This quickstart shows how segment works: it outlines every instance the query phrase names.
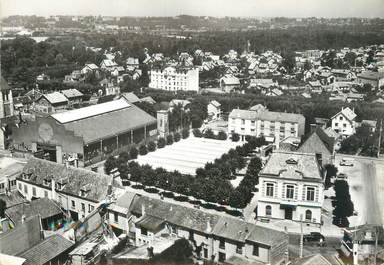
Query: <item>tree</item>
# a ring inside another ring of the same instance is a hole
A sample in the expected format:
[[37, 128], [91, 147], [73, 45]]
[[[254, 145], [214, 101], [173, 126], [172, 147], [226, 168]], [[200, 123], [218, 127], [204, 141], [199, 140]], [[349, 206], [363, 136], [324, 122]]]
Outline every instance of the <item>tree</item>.
[[148, 144], [148, 151], [151, 152], [155, 151], [156, 149], [156, 143], [152, 141], [151, 140]]
[[5, 211], [7, 207], [6, 202], [4, 200], [0, 199], [0, 218], [5, 218]]
[[295, 57], [295, 53], [293, 52], [286, 52], [288, 53], [283, 53], [282, 56], [283, 57], [282, 66], [289, 72], [287, 73], [292, 73], [294, 69], [296, 64]]
[[252, 158], [249, 163], [248, 166], [246, 173], [246, 175], [250, 177], [255, 179], [255, 184], [258, 184], [258, 175], [262, 168], [262, 162], [260, 158], [256, 156], [257, 157]]
[[335, 208], [333, 212], [333, 213], [335, 217], [333, 222], [337, 225], [341, 226], [345, 226], [346, 222], [345, 223], [346, 218], [352, 215], [353, 215], [354, 207], [353, 203], [351, 200], [349, 191], [349, 187], [348, 183], [344, 180], [336, 180], [334, 184], [335, 196]]
[[196, 137], [201, 138], [203, 135], [200, 130], [196, 128], [197, 129], [193, 129], [193, 135]]
[[142, 155], [146, 155], [148, 152], [147, 148], [145, 144], [142, 144], [139, 148], [139, 154]]
[[174, 141], [176, 142], [180, 141], [181, 137], [180, 133], [176, 132], [174, 135]]
[[125, 163], [127, 163], [130, 158], [129, 154], [127, 154], [129, 153], [124, 151], [120, 153], [118, 159]]
[[115, 157], [113, 156], [109, 156], [106, 160], [104, 164], [104, 170], [105, 174], [109, 175], [113, 169], [115, 169], [117, 166], [117, 161]]
[[334, 177], [336, 177], [338, 170], [336, 166], [332, 164], [326, 164], [324, 167], [326, 171], [325, 188], [327, 189], [332, 185], [331, 180]]
[[136, 159], [138, 155], [138, 149], [136, 147], [132, 147], [130, 150], [129, 154], [132, 159]]
[[215, 136], [213, 132], [209, 127], [204, 133], [204, 138], [213, 139], [215, 139]]
[[170, 134], [168, 136], [167, 134], [166, 141], [167, 146], [168, 145], [172, 145], [173, 143], [173, 136], [174, 135]]
[[235, 133], [232, 133], [232, 134], [231, 138], [233, 142], [237, 142], [241, 139], [240, 138], [239, 134]]
[[158, 139], [157, 146], [159, 148], [164, 148], [166, 144], [166, 142], [165, 138], [161, 137]]
[[189, 137], [189, 129], [185, 128], [182, 130], [182, 138], [185, 139]]
[[227, 134], [223, 131], [219, 131], [218, 136], [217, 134], [217, 139], [220, 140], [226, 140], [227, 138]]

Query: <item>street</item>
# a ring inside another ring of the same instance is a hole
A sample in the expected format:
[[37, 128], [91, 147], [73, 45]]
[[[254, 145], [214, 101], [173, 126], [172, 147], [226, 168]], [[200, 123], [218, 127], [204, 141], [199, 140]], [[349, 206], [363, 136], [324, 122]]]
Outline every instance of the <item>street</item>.
[[[384, 204], [383, 192], [384, 194], [384, 161], [379, 159], [353, 156], [348, 156], [340, 154], [336, 156], [335, 164], [338, 168], [338, 172], [347, 174], [348, 178], [348, 183], [350, 187], [350, 192], [351, 198], [354, 204], [354, 207], [358, 214], [349, 218], [350, 226], [366, 224], [382, 224], [384, 219], [382, 207]], [[340, 160], [344, 157], [353, 158], [353, 166], [340, 166]]]

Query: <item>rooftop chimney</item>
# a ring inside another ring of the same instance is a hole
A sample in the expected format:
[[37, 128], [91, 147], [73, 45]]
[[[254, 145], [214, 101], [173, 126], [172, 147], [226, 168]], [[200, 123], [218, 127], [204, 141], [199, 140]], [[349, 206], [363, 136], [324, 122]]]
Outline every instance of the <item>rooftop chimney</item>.
[[142, 207], [141, 211], [142, 209], [142, 216], [145, 216], [145, 206], [143, 203], [141, 209]]

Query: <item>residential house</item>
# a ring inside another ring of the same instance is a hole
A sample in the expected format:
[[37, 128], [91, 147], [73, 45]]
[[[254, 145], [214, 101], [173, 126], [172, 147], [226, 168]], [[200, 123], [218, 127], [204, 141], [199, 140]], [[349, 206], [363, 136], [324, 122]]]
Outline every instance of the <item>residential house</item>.
[[22, 175], [17, 178], [17, 190], [28, 200], [35, 198], [48, 198], [56, 202], [63, 209], [68, 212], [73, 220], [78, 220], [85, 217], [95, 209], [101, 201], [106, 199], [109, 191], [112, 187], [112, 177], [107, 175], [96, 173], [92, 171], [65, 165], [32, 157], [24, 167]]
[[0, 158], [0, 195], [3, 194], [8, 194], [16, 189], [16, 177], [21, 173], [25, 163], [24, 159], [20, 159], [8, 157], [5, 156]]
[[337, 133], [345, 137], [351, 136], [351, 135], [355, 134], [356, 126], [355, 118], [357, 117], [357, 116], [354, 111], [355, 110], [352, 110], [348, 107], [344, 108], [344, 106], [341, 111], [334, 115], [331, 119], [331, 128]]
[[[205, 260], [213, 260], [217, 262], [227, 262], [233, 257], [239, 257], [248, 262], [255, 262], [275, 264], [280, 264], [286, 260], [286, 254], [288, 242], [288, 237], [286, 233], [274, 230], [243, 221], [238, 219], [210, 213], [200, 210], [164, 201], [143, 196], [133, 196], [122, 195], [127, 197], [128, 203], [121, 208], [129, 209], [128, 214], [124, 210], [122, 215], [117, 216], [126, 220], [124, 226], [128, 224], [129, 230], [135, 233], [130, 233], [135, 239], [135, 246], [150, 246], [155, 244], [159, 240], [164, 240], [184, 238], [190, 241], [193, 247], [195, 255]], [[168, 235], [165, 239], [162, 235]], [[110, 218], [113, 216], [109, 214]]]
[[322, 168], [319, 163], [316, 154], [312, 153], [304, 153], [280, 151], [275, 151], [270, 157], [265, 166], [259, 174], [259, 184], [261, 188], [257, 211], [257, 218], [260, 220], [282, 219], [305, 222], [306, 224], [320, 227], [322, 220], [322, 207], [324, 199], [323, 190], [324, 192], [324, 178]]
[[368, 127], [370, 132], [373, 133], [376, 131], [377, 127], [377, 121], [375, 120], [362, 120], [360, 124], [362, 126], [364, 126]]
[[315, 153], [320, 165], [333, 164], [335, 152], [334, 148], [335, 146], [335, 139], [327, 135], [322, 128], [315, 125], [315, 127], [312, 132], [307, 139], [303, 141], [303, 142], [299, 147], [297, 151], [303, 153]]
[[285, 93], [284, 92], [277, 88], [272, 88], [274, 89], [269, 89], [265, 91], [265, 95], [268, 96], [274, 97], [279, 96], [281, 96]]
[[311, 93], [315, 93], [319, 94], [322, 93], [323, 89], [322, 88], [322, 84], [318, 81], [310, 81], [308, 82], [308, 86], [309, 88]]
[[85, 64], [85, 66], [81, 69], [81, 73], [84, 75], [90, 73], [98, 73], [99, 69], [99, 68], [96, 64], [90, 63], [92, 64]]
[[150, 82], [149, 87], [151, 88], [164, 90], [171, 91], [194, 91], [199, 92], [199, 69], [192, 67], [177, 67], [169, 66], [162, 69], [152, 69], [150, 75]]
[[109, 59], [105, 59], [101, 62], [100, 67], [102, 70], [111, 71], [115, 69], [118, 65], [114, 60]]
[[126, 61], [126, 65], [127, 71], [134, 71], [134, 70], [139, 68], [139, 60], [138, 58], [129, 57]]
[[376, 72], [370, 71], [366, 71], [357, 75], [357, 83], [362, 84], [360, 85], [369, 84], [374, 88], [379, 88], [384, 85], [384, 72]]
[[237, 77], [230, 75], [226, 75], [219, 79], [220, 87], [221, 89], [226, 92], [229, 92], [236, 89], [240, 87], [240, 81]]
[[207, 107], [208, 118], [209, 117], [214, 120], [219, 119], [220, 119], [221, 115], [221, 105], [218, 101], [214, 100], [211, 100]]
[[335, 77], [336, 81], [346, 81], [344, 80], [352, 81], [356, 79], [356, 74], [350, 70], [348, 69], [332, 69], [331, 72]]
[[69, 106], [73, 106], [74, 104], [78, 104], [82, 102], [84, 94], [82, 93], [76, 89], [69, 89], [60, 91], [68, 100], [68, 102]]
[[34, 102], [34, 108], [36, 111], [45, 113], [49, 114], [57, 112], [64, 111], [68, 106], [68, 100], [62, 93], [58, 92], [52, 92], [54, 93], [44, 94]]
[[36, 77], [36, 80], [37, 82], [46, 81], [50, 80], [50, 77], [44, 73], [41, 74]]
[[228, 126], [228, 133], [238, 133], [243, 141], [247, 135], [259, 137], [263, 136], [267, 138], [272, 142], [277, 142], [289, 136], [300, 137], [304, 135], [305, 127], [305, 117], [300, 114], [267, 111], [269, 110], [261, 111], [253, 111], [249, 110], [233, 109], [229, 115]]
[[80, 70], [74, 70], [70, 75], [66, 75], [63, 82], [66, 83], [74, 83], [81, 82], [85, 80], [84, 76], [81, 72]]

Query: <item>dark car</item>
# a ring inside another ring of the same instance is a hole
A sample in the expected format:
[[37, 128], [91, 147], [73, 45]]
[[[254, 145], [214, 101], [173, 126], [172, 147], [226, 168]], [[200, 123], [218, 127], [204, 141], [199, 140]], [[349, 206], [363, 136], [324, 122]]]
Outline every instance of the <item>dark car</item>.
[[325, 242], [325, 238], [321, 233], [317, 232], [310, 232], [312, 233], [303, 236], [303, 241], [306, 242], [314, 242], [322, 244], [326, 243]]

